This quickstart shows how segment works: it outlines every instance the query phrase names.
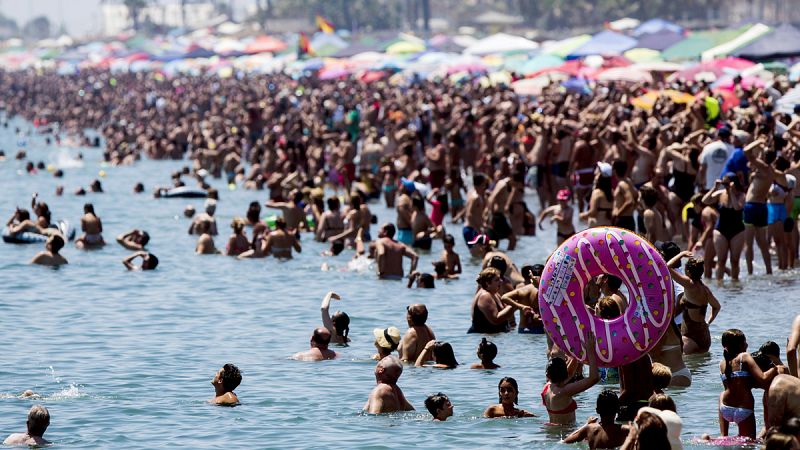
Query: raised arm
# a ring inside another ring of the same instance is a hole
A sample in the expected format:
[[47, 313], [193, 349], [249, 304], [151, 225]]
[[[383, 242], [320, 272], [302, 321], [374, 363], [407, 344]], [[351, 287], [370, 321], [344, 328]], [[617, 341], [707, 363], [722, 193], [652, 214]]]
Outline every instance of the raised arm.
[[329, 291], [323, 299], [320, 308], [323, 326], [333, 335], [335, 334], [335, 329], [329, 313], [329, 308], [331, 299], [341, 300], [341, 297], [333, 291]]
[[435, 344], [435, 340], [430, 340], [425, 346], [423, 350], [419, 355], [415, 363], [415, 367], [423, 367], [427, 361], [433, 360], [432, 356], [433, 348]]
[[590, 368], [588, 377], [568, 384], [558, 393], [561, 394], [573, 396], [579, 393], [587, 390], [596, 384], [600, 379], [599, 371], [596, 359], [595, 347], [596, 341], [594, 333], [589, 332], [586, 341], [583, 342], [583, 348], [586, 353]]

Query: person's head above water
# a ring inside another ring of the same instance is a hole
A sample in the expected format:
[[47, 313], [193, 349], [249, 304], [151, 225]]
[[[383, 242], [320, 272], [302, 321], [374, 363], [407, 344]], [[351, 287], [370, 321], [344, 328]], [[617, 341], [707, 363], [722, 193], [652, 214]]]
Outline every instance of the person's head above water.
[[63, 248], [65, 244], [64, 239], [60, 236], [54, 233], [48, 240], [46, 244], [46, 248], [52, 253], [56, 254]]
[[438, 392], [438, 393], [430, 395], [425, 399], [425, 406], [434, 419], [444, 421], [448, 417], [452, 416], [453, 412], [453, 407], [449, 399], [445, 394]]
[[497, 269], [500, 274], [505, 274], [508, 267], [507, 261], [502, 256], [496, 255], [491, 258], [488, 267]]
[[144, 256], [142, 261], [141, 270], [153, 270], [157, 267], [159, 263], [159, 259], [153, 254], [148, 252]]
[[541, 277], [544, 267], [542, 264], [536, 264], [534, 265], [526, 265], [521, 268], [520, 272], [524, 279], [526, 284], [530, 284], [535, 280]]
[[187, 205], [184, 209], [184, 215], [186, 218], [190, 218], [194, 216], [195, 214], [195, 209], [193, 205]]
[[748, 347], [745, 334], [740, 329], [728, 329], [721, 335], [721, 343], [723, 347], [723, 356], [726, 362], [725, 371], [724, 371], [726, 379], [729, 379], [732, 372], [732, 367], [731, 367], [733, 359], [741, 353], [746, 351]]
[[441, 364], [445, 365], [450, 368], [456, 368], [459, 364], [456, 359], [451, 344], [444, 342], [436, 341], [433, 348], [433, 353], [434, 359], [437, 364]]
[[428, 317], [428, 310], [424, 304], [413, 304], [407, 307], [407, 320], [410, 326], [420, 326], [425, 325]]
[[204, 203], [204, 211], [209, 215], [213, 216], [216, 210], [217, 202], [216, 200], [209, 198]]
[[689, 258], [686, 263], [685, 268], [685, 272], [688, 277], [695, 281], [699, 281], [702, 279], [704, 272], [704, 258]]
[[499, 404], [507, 403], [518, 404], [518, 395], [519, 391], [517, 382], [514, 378], [510, 377], [503, 377], [498, 384]]
[[391, 326], [385, 329], [376, 328], [372, 331], [375, 338], [375, 343], [376, 348], [381, 349], [390, 353], [397, 349], [401, 341], [401, 334], [399, 329], [393, 326]]
[[94, 209], [93, 204], [89, 203], [85, 203], [84, 206], [84, 214], [89, 214], [96, 215]]
[[566, 362], [563, 358], [556, 356], [549, 360], [546, 369], [546, 375], [547, 379], [553, 383], [558, 384], [562, 382], [567, 380], [569, 376]]
[[606, 320], [611, 320], [619, 317], [622, 313], [620, 309], [619, 305], [612, 297], [606, 296], [599, 299], [596, 305], [595, 310], [595, 314], [599, 317]]
[[35, 405], [30, 408], [26, 421], [27, 429], [27, 435], [34, 437], [42, 437], [50, 423], [50, 414], [46, 407], [39, 405]]
[[233, 364], [227, 363], [217, 373], [212, 382], [215, 386], [221, 388], [221, 393], [232, 392], [239, 386], [242, 380], [242, 376], [238, 367]]
[[403, 365], [399, 358], [389, 355], [380, 360], [377, 364], [375, 370], [375, 377], [377, 382], [392, 385], [396, 384], [403, 371]]
[[596, 413], [602, 418], [614, 418], [619, 411], [619, 402], [618, 395], [613, 390], [605, 389], [599, 393], [596, 402]]
[[341, 311], [336, 311], [331, 317], [333, 324], [335, 330], [338, 335], [346, 339], [349, 333], [349, 329], [350, 319], [346, 313]]
[[493, 342], [489, 341], [484, 337], [479, 344], [477, 348], [477, 355], [480, 360], [488, 363], [493, 361], [496, 356], [498, 351], [496, 346]]
[[327, 349], [331, 339], [331, 335], [330, 331], [323, 327], [315, 329], [311, 337], [311, 347], [315, 347], [323, 350]]
[[501, 275], [497, 268], [488, 267], [490, 268], [483, 269], [479, 274], [476, 279], [476, 281], [480, 287], [486, 290], [490, 290], [492, 284], [495, 280], [499, 280]]

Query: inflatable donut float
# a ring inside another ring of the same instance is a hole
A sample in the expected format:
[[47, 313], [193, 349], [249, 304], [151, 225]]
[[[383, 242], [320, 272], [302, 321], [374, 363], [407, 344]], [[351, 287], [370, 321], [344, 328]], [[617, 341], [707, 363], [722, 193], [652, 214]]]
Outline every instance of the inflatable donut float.
[[[630, 231], [614, 227], [596, 227], [579, 232], [568, 239], [549, 257], [540, 281], [539, 306], [545, 329], [554, 343], [574, 357], [586, 362], [582, 344], [590, 331], [594, 332], [597, 341], [595, 347], [598, 365], [602, 367], [616, 367], [633, 362], [651, 350], [663, 335], [671, 319], [674, 305], [672, 279], [663, 257], [646, 239]], [[604, 273], [619, 277], [627, 288], [629, 305], [620, 317], [610, 320], [605, 320], [595, 316], [584, 304], [584, 287], [594, 277]]]

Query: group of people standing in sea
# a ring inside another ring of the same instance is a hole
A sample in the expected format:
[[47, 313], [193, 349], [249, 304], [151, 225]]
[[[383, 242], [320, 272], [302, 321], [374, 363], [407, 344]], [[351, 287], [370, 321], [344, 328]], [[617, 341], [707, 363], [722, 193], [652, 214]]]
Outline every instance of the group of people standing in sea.
[[[589, 337], [585, 344], [587, 358], [582, 362], [550, 344], [542, 400], [553, 424], [575, 423], [575, 396], [599, 382], [620, 384], [620, 391], [603, 390], [596, 401], [599, 421], [591, 420], [564, 441], [588, 440], [591, 447], [679, 448], [680, 422], [675, 403], [664, 390], [692, 383], [683, 355], [707, 353], [712, 344], [709, 326], [723, 309], [706, 279], [739, 281], [742, 253], [748, 274], [754, 274], [757, 248], [766, 274], [796, 267], [800, 208], [800, 116], [778, 112], [774, 101], [791, 86], [781, 79], [766, 88], [746, 88], [734, 80], [738, 105], [725, 104], [705, 83], [676, 82], [665, 85], [599, 83], [590, 94], [550, 86], [537, 98], [519, 97], [505, 87], [426, 80], [407, 86], [294, 78], [281, 74], [222, 79], [208, 75], [167, 79], [150, 74], [117, 74], [89, 70], [75, 75], [0, 73], [0, 87], [10, 94], [0, 101], [8, 115], [20, 115], [47, 131], [81, 134], [85, 128], [97, 128], [105, 139], [104, 161], [117, 165], [134, 164], [139, 158], [191, 160], [191, 166], [171, 175], [171, 184], [156, 187], [155, 197], [206, 196], [202, 213], [186, 207], [198, 254], [224, 254], [239, 258], [291, 258], [308, 238], [327, 243], [327, 256], [354, 249], [353, 261], [372, 261], [380, 279], [408, 279], [409, 287], [433, 288], [436, 281], [464, 276], [455, 241], [462, 238], [473, 258], [483, 261], [470, 313], [472, 333], [544, 333], [539, 310], [538, 285], [545, 262], [511, 258], [518, 242], [552, 224], [555, 245], [588, 227], [615, 226], [639, 233], [655, 246], [668, 264], [678, 300], [671, 325], [653, 350], [636, 361], [618, 368], [599, 368]], [[800, 321], [795, 321], [786, 351], [769, 341], [751, 356], [744, 333], [734, 328], [721, 334], [725, 358], [719, 365], [723, 388], [718, 409], [721, 435], [726, 437], [733, 422], [744, 437], [757, 438], [752, 388], [765, 389], [766, 448], [790, 448], [797, 443], [800, 404], [797, 356]], [[396, 327], [375, 329], [376, 383], [364, 410], [381, 413], [412, 409], [397, 384], [405, 364], [449, 369], [458, 365], [450, 345], [437, 339], [427, 324], [426, 306], [418, 304], [408, 306], [408, 330], [402, 337]], [[6, 225], [8, 234], [32, 233], [46, 236], [46, 248], [32, 262], [56, 267], [67, 262], [59, 253], [69, 238], [51, 225], [49, 206], [32, 200], [36, 220], [20, 207]], [[263, 208], [275, 212], [264, 220], [261, 201], [250, 203], [242, 217], [234, 217], [224, 251], [217, 246], [216, 204], [225, 198], [210, 183], [209, 177], [252, 191], [268, 190]], [[633, 304], [618, 277], [602, 274], [585, 287], [584, 302], [597, 317], [613, 321]], [[295, 358], [311, 360], [336, 358], [329, 344], [346, 344], [350, 318], [341, 313], [329, 315], [330, 294], [323, 302], [322, 326], [313, 332], [310, 349]], [[134, 229], [116, 240], [135, 253], [123, 261], [127, 268], [155, 269], [159, 259], [145, 249], [150, 235]], [[507, 376], [498, 383], [499, 404], [487, 407], [486, 417], [524, 417], [532, 413], [516, 408], [518, 384]], [[104, 245], [102, 224], [91, 203], [85, 204], [77, 246], [88, 250]], [[662, 86], [693, 94], [698, 100], [686, 106], [660, 96], [651, 109], [633, 108], [627, 99]], [[234, 405], [241, 376], [235, 365], [225, 365], [214, 379], [217, 403]], [[430, 397], [425, 406], [437, 420], [446, 420], [454, 404], [440, 392]], [[398, 213], [393, 223], [381, 224], [373, 239], [373, 202], [383, 202]], [[477, 369], [492, 370], [497, 347], [485, 338], [479, 344]], [[431, 274], [420, 270], [417, 256], [441, 242], [443, 251]], [[525, 189], [536, 191], [539, 204], [528, 206]], [[461, 234], [451, 232], [461, 222]]]

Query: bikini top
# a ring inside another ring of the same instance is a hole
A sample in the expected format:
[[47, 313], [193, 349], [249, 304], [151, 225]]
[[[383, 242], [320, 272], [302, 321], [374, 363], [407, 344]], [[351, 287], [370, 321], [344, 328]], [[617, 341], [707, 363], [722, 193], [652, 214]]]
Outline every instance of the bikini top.
[[573, 398], [569, 405], [563, 409], [559, 410], [552, 410], [548, 408], [546, 401], [546, 394], [548, 393], [551, 383], [547, 382], [545, 385], [541, 393], [543, 404], [547, 410], [549, 414], [568, 414], [573, 412], [577, 410], [577, 403]]
[[[729, 378], [751, 377], [751, 374], [746, 370], [740, 370], [738, 371], [732, 371]], [[728, 381], [724, 373], [721, 373], [720, 375], [722, 382]], [[741, 355], [739, 358], [739, 363], [741, 369], [742, 366], [741, 359]]]

